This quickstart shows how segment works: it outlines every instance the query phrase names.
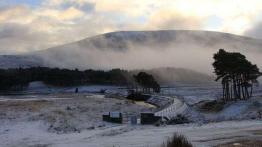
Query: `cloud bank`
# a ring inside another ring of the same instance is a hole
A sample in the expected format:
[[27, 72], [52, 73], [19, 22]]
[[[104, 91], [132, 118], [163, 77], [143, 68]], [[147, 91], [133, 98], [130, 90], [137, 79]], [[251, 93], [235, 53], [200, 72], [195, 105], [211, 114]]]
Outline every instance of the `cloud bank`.
[[31, 1], [27, 0], [19, 1], [10, 0], [10, 1], [0, 1], [0, 54], [16, 54], [39, 50], [78, 40], [95, 35], [112, 31], [127, 30], [149, 30], [172, 29], [206, 30], [227, 32], [242, 35], [248, 35], [253, 37], [262, 38], [259, 32], [259, 27], [261, 23], [262, 1], [256, 0], [249, 0], [248, 2], [244, 0], [233, 1], [223, 0], [167, 0], [163, 1], [157, 0], [134, 0], [130, 1], [116, 0], [53, 0]]

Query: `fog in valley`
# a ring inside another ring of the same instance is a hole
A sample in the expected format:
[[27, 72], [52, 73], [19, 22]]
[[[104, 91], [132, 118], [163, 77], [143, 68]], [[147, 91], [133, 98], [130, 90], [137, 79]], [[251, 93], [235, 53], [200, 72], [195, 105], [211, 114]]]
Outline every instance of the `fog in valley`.
[[213, 75], [213, 69], [212, 65], [213, 61], [213, 54], [217, 52], [221, 48], [230, 51], [239, 52], [246, 55], [247, 59], [258, 65], [261, 69], [262, 57], [262, 53], [260, 50], [260, 45], [262, 45], [259, 40], [217, 32], [191, 31], [154, 31], [150, 32], [119, 32], [100, 35], [73, 43], [33, 53], [34, 54], [41, 57], [44, 65], [55, 67], [87, 69], [103, 69], [105, 70], [114, 68], [118, 68], [131, 70], [136, 69], [149, 69], [163, 67], [173, 67], [190, 69], [199, 72], [205, 73], [209, 75]]

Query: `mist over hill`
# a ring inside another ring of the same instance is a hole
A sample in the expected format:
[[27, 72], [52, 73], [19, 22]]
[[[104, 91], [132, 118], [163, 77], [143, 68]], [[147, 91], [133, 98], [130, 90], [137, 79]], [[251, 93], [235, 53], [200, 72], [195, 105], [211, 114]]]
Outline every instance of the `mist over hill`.
[[124, 32], [116, 32], [104, 34], [92, 37], [76, 42], [60, 46], [37, 52], [31, 53], [44, 60], [44, 65], [58, 67], [74, 68], [87, 69], [85, 68], [102, 69], [120, 68], [129, 69], [146, 69], [162, 67], [174, 67], [187, 68], [201, 72], [212, 74], [212, 68], [211, 64], [213, 61], [212, 56], [218, 49], [223, 48], [227, 50], [240, 52], [246, 55], [248, 59], [258, 64], [261, 63], [262, 51], [262, 41], [255, 39], [223, 33], [202, 31], [128, 31]]
[[197, 72], [193, 70], [182, 68], [164, 67], [160, 68], [156, 68], [147, 70], [135, 70], [131, 71], [131, 73], [136, 74], [141, 71], [152, 74], [160, 84], [164, 85], [183, 84], [213, 84], [215, 83], [214, 78], [215, 80], [215, 77], [199, 72]]
[[[242, 54], [246, 55], [249, 60], [256, 64], [261, 68], [262, 58], [262, 40], [255, 39], [226, 33], [203, 31], [173, 30], [163, 30], [161, 31], [126, 31], [107, 33], [88, 38], [75, 42], [43, 50], [22, 55], [0, 56], [1, 67], [4, 68], [43, 66], [66, 68], [90, 69], [106, 69], [119, 68], [131, 70], [138, 69], [151, 69], [165, 67], [175, 67], [178, 69], [174, 71], [181, 78], [185, 75], [187, 79], [195, 76], [186, 73], [203, 73], [206, 75], [213, 75], [212, 58], [214, 53], [218, 51], [218, 49], [223, 48], [229, 51], [241, 52]], [[176, 77], [172, 75], [166, 75], [161, 77], [163, 81]], [[190, 69], [186, 71], [181, 70], [181, 68]], [[165, 70], [165, 74], [170, 72], [169, 70]]]

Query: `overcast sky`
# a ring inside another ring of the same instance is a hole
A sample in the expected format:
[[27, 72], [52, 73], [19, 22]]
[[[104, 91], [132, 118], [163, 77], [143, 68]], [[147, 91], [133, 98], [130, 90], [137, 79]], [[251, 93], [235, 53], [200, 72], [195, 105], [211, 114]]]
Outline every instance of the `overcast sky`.
[[257, 38], [262, 38], [262, 0], [0, 0], [0, 54], [4, 54], [23, 53], [29, 51], [38, 50], [82, 39], [91, 36], [112, 31], [127, 30], [148, 30], [171, 29], [206, 30], [217, 31], [249, 36]]

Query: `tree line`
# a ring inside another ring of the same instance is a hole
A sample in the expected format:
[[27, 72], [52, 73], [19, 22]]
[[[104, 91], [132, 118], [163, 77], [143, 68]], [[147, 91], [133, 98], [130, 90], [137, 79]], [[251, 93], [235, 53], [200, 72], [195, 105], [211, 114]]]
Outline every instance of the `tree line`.
[[223, 49], [220, 49], [213, 57], [215, 61], [214, 61], [213, 65], [215, 73], [217, 76], [216, 81], [221, 80], [222, 87], [223, 91], [223, 95], [222, 98], [224, 101], [239, 100], [237, 99], [243, 100], [250, 99], [248, 98], [252, 97], [253, 91], [253, 86], [258, 83], [258, 77], [261, 76], [261, 73], [256, 65], [247, 60], [245, 56], [240, 53], [236, 52], [228, 52]]
[[31, 68], [4, 69], [0, 69], [0, 90], [4, 91], [7, 90], [21, 90], [27, 87], [30, 82], [37, 81], [41, 81], [48, 85], [64, 87], [67, 86], [75, 86], [93, 84], [119, 85], [133, 87], [141, 86], [147, 88], [152, 88], [156, 89], [156, 85], [160, 87], [152, 75], [145, 73], [141, 75], [147, 75], [141, 77], [139, 72], [138, 76], [133, 75], [133, 73], [126, 70], [117, 69], [107, 70], [109, 71], [87, 69], [87, 70], [81, 71], [77, 69], [72, 70], [70, 69], [66, 69], [43, 67], [33, 67]]
[[[141, 72], [136, 75], [129, 71], [125, 70], [117, 69], [113, 69], [108, 71], [98, 70], [92, 70], [92, 69], [81, 71], [77, 69], [72, 70], [70, 69], [66, 69], [43, 67], [34, 67], [30, 68], [4, 69], [0, 69], [0, 90], [20, 90], [28, 86], [30, 82], [37, 81], [41, 81], [48, 85], [59, 86], [71, 86], [91, 84], [99, 84], [120, 85], [124, 85], [133, 88], [142, 87], [144, 93], [150, 92], [151, 88], [155, 92], [160, 92], [160, 86], [152, 75], [144, 72]], [[253, 86], [258, 84], [258, 78], [262, 75], [257, 66], [246, 59], [246, 57], [240, 53], [236, 52], [228, 52], [223, 49], [221, 49], [213, 55], [214, 61], [213, 65], [214, 69], [214, 72], [217, 76], [216, 81], [222, 80], [221, 81], [223, 91], [222, 98], [225, 101], [237, 100], [238, 99], [242, 100], [248, 99], [252, 97], [253, 91]]]
[[128, 71], [123, 70], [119, 69], [113, 69], [108, 71], [96, 70], [90, 70], [80, 71], [77, 69], [72, 70], [68, 69], [51, 68], [45, 67], [34, 67], [30, 68], [4, 69], [0, 69], [0, 90], [19, 90], [27, 87], [30, 82], [37, 81], [41, 81], [48, 85], [59, 86], [72, 86], [88, 84], [102, 84], [123, 85], [127, 85], [130, 81], [133, 75], [129, 75]]

